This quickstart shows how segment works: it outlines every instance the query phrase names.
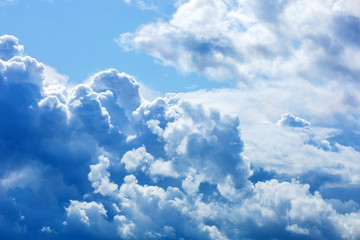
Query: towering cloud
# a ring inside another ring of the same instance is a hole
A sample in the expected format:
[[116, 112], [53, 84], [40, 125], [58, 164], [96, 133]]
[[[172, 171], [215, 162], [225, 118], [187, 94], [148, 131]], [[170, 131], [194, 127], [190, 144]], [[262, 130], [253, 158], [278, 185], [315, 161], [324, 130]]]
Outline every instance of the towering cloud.
[[[336, 170], [341, 178], [332, 180], [340, 185], [344, 183], [358, 184], [358, 162], [344, 159], [341, 165], [335, 161], [338, 156], [357, 157], [359, 153], [352, 148], [340, 145], [330, 146], [332, 150], [326, 149], [320, 132], [310, 127], [310, 122], [286, 113], [278, 123], [268, 123], [263, 132], [271, 134], [275, 130], [284, 134], [278, 137], [283, 143], [287, 139], [296, 140], [290, 147], [301, 147], [312, 150], [321, 161], [307, 165], [289, 177], [281, 174], [300, 162], [291, 162], [285, 157], [277, 155], [282, 165], [272, 159], [259, 157], [255, 152], [271, 152], [274, 145], [266, 140], [256, 150], [247, 149], [248, 143], [241, 140], [239, 117], [196, 104], [183, 94], [168, 94], [151, 102], [143, 99], [139, 93], [139, 85], [133, 77], [112, 69], [95, 74], [86, 82], [70, 87], [54, 70], [30, 57], [22, 55], [22, 47], [14, 36], [2, 36], [0, 44], [1, 53], [0, 68], [0, 185], [0, 235], [5, 239], [72, 239], [76, 238], [97, 239], [261, 239], [265, 238], [294, 239], [356, 239], [360, 237], [358, 226], [360, 219], [359, 198], [342, 199], [339, 193], [333, 192], [331, 199], [323, 197], [306, 177], [290, 180], [296, 175], [316, 174], [316, 169], [326, 166], [329, 171]], [[258, 167], [267, 161], [264, 169], [273, 175], [267, 179], [259, 179]], [[349, 180], [341, 177], [350, 172]], [[247, 141], [256, 140], [246, 136]], [[325, 158], [329, 158], [330, 166]]]

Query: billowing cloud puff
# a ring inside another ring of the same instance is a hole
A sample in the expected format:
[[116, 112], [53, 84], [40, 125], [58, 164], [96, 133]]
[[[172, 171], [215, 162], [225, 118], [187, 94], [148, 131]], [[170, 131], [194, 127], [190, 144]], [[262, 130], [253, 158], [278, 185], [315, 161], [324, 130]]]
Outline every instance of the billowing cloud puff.
[[311, 125], [309, 122], [299, 117], [296, 117], [289, 113], [286, 113], [282, 115], [280, 120], [277, 122], [278, 124], [283, 126], [298, 127], [310, 127]]
[[[346, 184], [359, 185], [359, 152], [353, 148], [329, 140], [329, 135], [336, 130], [316, 127], [283, 127], [275, 122], [283, 112], [276, 116], [275, 121], [246, 127], [240, 138], [240, 115], [228, 114], [206, 107], [184, 94], [169, 94], [150, 102], [143, 99], [139, 93], [139, 85], [133, 77], [112, 69], [95, 74], [87, 81], [71, 87], [66, 84], [65, 78], [29, 56], [14, 56], [0, 62], [0, 226], [0, 235], [5, 239], [75, 239], [262, 239], [266, 238], [289, 239], [359, 239], [360, 233], [357, 226], [360, 220], [359, 199], [355, 197], [342, 198], [342, 187], [338, 193], [335, 188]], [[335, 177], [317, 187], [317, 179], [324, 173], [335, 173]], [[289, 115], [282, 117], [302, 124], [309, 122]], [[262, 168], [270, 177], [259, 176], [258, 170]], [[326, 198], [322, 189], [333, 190]], [[272, 143], [266, 135], [278, 136]], [[290, 155], [296, 148], [300, 149], [297, 155]], [[284, 145], [280, 150], [275, 141]], [[306, 153], [313, 158], [305, 159]]]
[[[250, 162], [254, 172], [251, 178], [254, 182], [267, 180], [275, 178], [289, 181], [293, 178], [305, 183], [309, 183], [312, 191], [317, 190], [329, 198], [339, 197], [337, 193], [342, 192], [342, 200], [358, 199], [359, 190], [358, 174], [359, 168], [356, 160], [359, 155], [359, 105], [355, 104], [359, 90], [348, 85], [342, 85], [335, 82], [317, 87], [305, 81], [289, 83], [290, 82], [264, 82], [257, 86], [249, 86], [236, 89], [225, 89], [209, 91], [201, 91], [186, 93], [183, 98], [195, 103], [201, 103], [206, 106], [218, 109], [225, 113], [238, 115], [241, 120], [241, 130], [244, 147], [243, 156], [247, 157]], [[284, 120], [289, 119], [309, 127], [290, 127], [279, 123], [279, 119], [282, 115]], [[283, 112], [295, 112], [297, 116], [302, 116], [309, 121], [294, 117]], [[354, 101], [348, 101], [350, 96], [354, 96]]]
[[121, 161], [124, 165], [125, 163], [125, 169], [129, 171], [134, 170], [138, 167], [143, 165], [144, 164], [151, 162], [155, 159], [154, 158], [151, 154], [147, 153], [145, 147], [143, 146], [137, 149], [134, 149], [125, 153], [122, 158]]
[[105, 90], [111, 89], [113, 96], [116, 100], [116, 102], [121, 108], [125, 109], [128, 114], [130, 114], [141, 104], [141, 99], [139, 93], [139, 86], [137, 82], [136, 82], [134, 78], [124, 73], [119, 73], [116, 69], [111, 69], [94, 75], [91, 80], [91, 84], [90, 85], [92, 89], [98, 92], [101, 92]]
[[103, 156], [99, 156], [99, 163], [95, 165], [90, 165], [90, 173], [88, 174], [88, 178], [92, 183], [92, 185], [95, 189], [96, 194], [97, 192], [103, 195], [108, 195], [117, 190], [118, 186], [115, 184], [110, 182], [109, 178], [111, 174], [107, 171], [108, 167], [109, 169], [110, 163], [109, 159]]
[[18, 44], [18, 40], [16, 37], [9, 35], [4, 35], [0, 36], [0, 59], [6, 61], [15, 56], [22, 54], [23, 50], [23, 46]]
[[357, 81], [360, 69], [359, 61], [360, 43], [359, 13], [353, 9], [359, 9], [357, 1], [302, 1], [294, 0], [288, 1], [278, 0], [274, 1], [226, 0], [191, 0], [182, 2], [169, 21], [159, 21], [141, 26], [133, 33], [123, 33], [117, 42], [126, 49], [135, 49], [143, 51], [160, 60], [165, 64], [173, 66], [183, 72], [201, 72], [214, 79], [234, 77], [238, 80], [247, 81], [254, 79], [282, 79], [298, 77], [307, 79], [311, 82], [326, 81], [336, 79], [342, 81], [346, 80]]

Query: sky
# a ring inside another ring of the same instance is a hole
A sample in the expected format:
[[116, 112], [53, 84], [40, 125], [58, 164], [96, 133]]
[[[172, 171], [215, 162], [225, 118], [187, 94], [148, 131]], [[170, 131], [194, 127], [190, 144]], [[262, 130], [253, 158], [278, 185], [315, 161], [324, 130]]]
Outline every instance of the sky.
[[360, 2], [356, 0], [128, 0], [87, 1], [52, 0], [0, 0], [0, 239], [261, 239], [360, 239]]
[[168, 19], [175, 10], [174, 2], [162, 0], [153, 1], [145, 10], [134, 3], [127, 3], [121, 0], [107, 0], [106, 4], [102, 4], [99, 0], [90, 0], [86, 2], [65, 0], [60, 1], [34, 0], [15, 0], [8, 3], [1, 1], [0, 16], [0, 35], [7, 34], [17, 36], [25, 47], [25, 53], [56, 69], [62, 74], [68, 76], [71, 83], [80, 83], [93, 74], [109, 68], [115, 68], [135, 76], [138, 80], [162, 93], [186, 91], [192, 89], [220, 87], [229, 84], [216, 82], [210, 82], [200, 74], [181, 73], [172, 68], [155, 63], [154, 59], [144, 53], [125, 50], [117, 44], [116, 40], [123, 33], [137, 29], [140, 25], [161, 19]]

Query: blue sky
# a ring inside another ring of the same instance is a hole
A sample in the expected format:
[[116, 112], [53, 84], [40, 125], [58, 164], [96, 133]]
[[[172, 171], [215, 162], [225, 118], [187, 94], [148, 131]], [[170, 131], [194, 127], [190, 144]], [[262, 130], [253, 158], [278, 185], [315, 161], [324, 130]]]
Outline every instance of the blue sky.
[[351, 239], [360, 239], [360, 73], [360, 3], [356, 0], [277, 0], [273, 1], [255, 0], [130, 0], [86, 1], [54, 0], [48, 1], [0, 0], [0, 239]]
[[[1, 34], [11, 34], [17, 36], [26, 47], [26, 54], [33, 56], [49, 65], [54, 67], [63, 74], [68, 76], [71, 82], [78, 83], [83, 81], [92, 74], [108, 68], [116, 68], [133, 75], [140, 81], [157, 91], [162, 93], [186, 91], [190, 88], [201, 87], [212, 88], [227, 85], [223, 83], [210, 82], [200, 75], [196, 74], [185, 74], [163, 66], [159, 63], [155, 63], [154, 59], [141, 52], [128, 52], [119, 47], [115, 40], [123, 33], [135, 30], [142, 24], [161, 19], [168, 19], [175, 10], [173, 3], [168, 1], [156, 1], [157, 9], [143, 9], [134, 4], [130, 4], [117, 0], [110, 0], [103, 4], [96, 0], [87, 1], [86, 5], [81, 1], [19, 1], [8, 4], [0, 9], [1, 25]], [[196, 79], [196, 85], [191, 79]]]

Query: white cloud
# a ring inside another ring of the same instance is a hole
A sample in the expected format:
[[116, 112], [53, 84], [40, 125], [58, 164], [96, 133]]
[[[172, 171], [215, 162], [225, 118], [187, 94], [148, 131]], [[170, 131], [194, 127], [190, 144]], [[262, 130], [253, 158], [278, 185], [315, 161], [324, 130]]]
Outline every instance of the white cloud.
[[228, 239], [227, 237], [223, 236], [219, 230], [218, 230], [216, 226], [205, 226], [204, 225], [203, 230], [208, 231], [211, 239], [224, 240]]
[[216, 89], [209, 91], [202, 90], [186, 93], [184, 97], [190, 101], [203, 104], [208, 107], [219, 109], [224, 113], [238, 115], [243, 126], [254, 123], [262, 123], [267, 121], [274, 122], [278, 121], [282, 114], [288, 112], [306, 119], [314, 126], [333, 127], [341, 129], [344, 127], [344, 121], [355, 130], [359, 128], [360, 113], [360, 106], [359, 89], [356, 84], [332, 81], [325, 84], [312, 84], [306, 81], [299, 79], [290, 79], [282, 81], [257, 81], [249, 85], [242, 85], [237, 88], [229, 89], [230, 88]]
[[133, 237], [133, 233], [135, 226], [135, 224], [131, 221], [127, 220], [126, 217], [120, 215], [116, 215], [114, 218], [115, 224], [116, 222], [118, 226], [119, 224], [118, 230], [121, 237], [126, 239], [129, 238]]
[[333, 10], [344, 14], [350, 13], [351, 15], [355, 15], [356, 17], [360, 17], [360, 7], [357, 1], [355, 0], [349, 0], [345, 1], [343, 0], [339, 0], [341, 1], [336, 1], [333, 6]]
[[100, 156], [99, 159], [99, 163], [95, 165], [90, 165], [90, 173], [88, 174], [88, 178], [92, 183], [92, 185], [95, 189], [95, 193], [99, 193], [103, 195], [109, 195], [113, 194], [118, 190], [118, 186], [115, 184], [111, 182], [109, 178], [110, 174], [107, 170], [110, 166], [110, 162], [108, 158], [104, 156]]
[[[6, 61], [10, 59], [15, 56], [18, 56], [22, 54], [24, 50], [23, 45], [21, 45], [18, 43], [18, 39], [16, 37], [9, 35], [3, 35], [1, 36], [0, 37], [0, 59]], [[5, 4], [8, 3], [13, 2], [11, 1], [5, 1]], [[0, 7], [4, 2], [2, 1], [0, 1]]]
[[93, 201], [91, 202], [81, 202], [73, 200], [70, 201], [70, 206], [65, 208], [67, 215], [70, 219], [78, 219], [84, 224], [85, 224], [90, 227], [94, 223], [98, 222], [105, 217], [107, 212], [104, 208], [102, 204], [97, 203]]
[[7, 61], [2, 61], [0, 58], [0, 72], [5, 81], [11, 79], [11, 82], [30, 82], [39, 86], [41, 86], [42, 82], [44, 79], [44, 70], [45, 66], [37, 61], [33, 58], [27, 56], [23, 57], [19, 56], [15, 56]]
[[288, 226], [287, 225], [286, 230], [292, 232], [296, 233], [297, 234], [309, 235], [309, 231], [308, 229], [299, 227], [297, 224], [292, 224], [294, 225]]
[[13, 171], [10, 171], [3, 175], [3, 178], [0, 178], [0, 184], [1, 188], [0, 195], [5, 195], [8, 190], [15, 187], [25, 188], [26, 187], [33, 188], [34, 190], [37, 188], [37, 184], [39, 180], [39, 175], [41, 175], [41, 170], [38, 168], [33, 168], [29, 166], [21, 169], [19, 168]]
[[[0, 207], [8, 210], [2, 213], [1, 221], [5, 226], [0, 232], [12, 239], [25, 238], [28, 233], [37, 236], [51, 230], [60, 237], [149, 239], [154, 238], [214, 239], [261, 239], [269, 237], [287, 239], [308, 236], [319, 239], [359, 239], [359, 199], [350, 194], [333, 192], [330, 200], [320, 192], [330, 186], [344, 190], [348, 185], [359, 186], [359, 152], [353, 147], [344, 145], [331, 138], [342, 130], [345, 123], [355, 130], [358, 125], [358, 90], [348, 83], [343, 86], [335, 81], [319, 87], [304, 81], [288, 81], [264, 82], [231, 90], [227, 89], [180, 94], [168, 94], [151, 102], [142, 100], [136, 80], [130, 76], [112, 69], [95, 74], [86, 82], [72, 87], [67, 85], [65, 78], [30, 57], [16, 56], [10, 59], [0, 61], [0, 149], [2, 160], [0, 164], [0, 182], [1, 186]], [[276, 123], [283, 114], [289, 112], [295, 115], [284, 115], [282, 123], [290, 120], [305, 127], [285, 127]], [[263, 168], [265, 173], [252, 183], [257, 168]], [[274, 19], [274, 16], [260, 16], [265, 19]], [[13, 232], [15, 225], [22, 231]], [[188, 1], [200, 5], [205, 2]]]
[[296, 117], [289, 113], [284, 113], [281, 117], [281, 118], [277, 123], [282, 126], [299, 127], [311, 127], [311, 124], [307, 121], [299, 117]]
[[106, 90], [111, 90], [113, 93], [117, 104], [121, 107], [125, 109], [127, 114], [131, 114], [141, 103], [141, 99], [139, 93], [139, 86], [135, 79], [125, 73], [120, 73], [114, 69], [108, 69], [110, 70], [103, 71], [92, 76], [90, 82], [91, 87], [94, 91], [99, 92]]
[[172, 163], [171, 161], [167, 161], [155, 160], [150, 166], [149, 170], [151, 175], [156, 175], [168, 177], [177, 177], [178, 175], [174, 169], [173, 168]]
[[46, 226], [42, 227], [40, 231], [46, 233], [52, 233], [53, 232], [49, 226], [45, 227]]
[[[221, 112], [239, 116], [241, 124], [241, 134], [245, 145], [243, 156], [248, 157], [251, 165], [281, 174], [286, 174], [296, 177], [310, 172], [316, 175], [324, 174], [332, 178], [342, 178], [342, 186], [346, 186], [350, 183], [358, 184], [356, 159], [359, 153], [355, 130], [360, 128], [359, 89], [351, 84], [343, 84], [335, 81], [322, 85], [314, 85], [304, 81], [290, 81], [281, 81], [257, 82], [251, 85], [242, 86], [237, 89], [220, 89], [209, 91], [199, 91], [187, 93], [182, 96], [186, 100], [221, 110]], [[289, 128], [279, 127], [276, 123], [282, 115], [284, 119], [295, 121], [296, 125], [310, 126], [310, 121], [312, 128]], [[306, 120], [282, 114], [291, 111], [294, 115], [304, 117]], [[317, 184], [326, 184], [315, 177]], [[345, 138], [350, 139], [354, 137], [353, 141], [346, 142]], [[337, 179], [335, 184], [340, 184]], [[341, 143], [336, 142], [345, 139]]]
[[[138, 167], [145, 167], [144, 165], [150, 164], [154, 159], [154, 157], [150, 154], [146, 152], [146, 148], [143, 146], [136, 149], [134, 149], [125, 153], [123, 157], [121, 159], [121, 163], [125, 164], [125, 169], [128, 171], [133, 171], [137, 170]], [[144, 170], [145, 168], [141, 169]]]
[[85, 131], [93, 132], [95, 134], [105, 134], [110, 131], [112, 127], [111, 120], [110, 116], [107, 110], [103, 107], [99, 98], [101, 95], [94, 91], [88, 86], [84, 84], [79, 84], [71, 90], [71, 95], [68, 106], [70, 110], [73, 114], [71, 114], [71, 121], [75, 124], [82, 128], [86, 129]]
[[249, 174], [248, 166], [244, 162], [240, 155], [242, 148], [242, 142], [239, 138], [238, 126], [239, 122], [238, 117], [223, 116], [216, 111], [205, 109], [200, 105], [193, 105], [188, 102], [180, 100], [182, 96], [175, 96], [169, 95], [162, 99], [158, 99], [150, 103], [144, 103], [137, 111], [135, 116], [145, 122], [152, 134], [156, 134], [156, 139], [164, 144], [165, 155], [159, 156], [164, 159], [171, 159], [172, 165], [175, 169], [182, 170], [178, 174], [185, 176], [193, 169], [197, 171], [196, 175], [203, 175], [207, 178], [202, 180], [215, 184], [221, 184], [225, 182], [230, 173], [236, 187], [243, 187], [247, 185], [246, 179]]
[[120, 36], [118, 43], [128, 49], [133, 48], [143, 51], [160, 60], [166, 65], [170, 65], [184, 72], [200, 72], [214, 79], [221, 79], [234, 77], [238, 80], [247, 81], [260, 78], [264, 79], [284, 79], [298, 77], [304, 78], [312, 82], [326, 81], [334, 79], [341, 81], [356, 81], [360, 68], [359, 61], [353, 61], [359, 54], [359, 38], [358, 15], [351, 6], [355, 6], [355, 2], [343, 3], [346, 1], [274, 1], [270, 3], [263, 1], [190, 0], [182, 3], [169, 21], [159, 21], [141, 26], [133, 33], [125, 33]]
[[337, 228], [340, 230], [341, 234], [342, 237], [346, 239], [356, 239], [356, 237], [360, 235], [360, 231], [358, 227], [357, 227], [360, 222], [360, 215], [359, 210], [358, 212], [354, 212], [349, 214], [341, 215], [338, 216], [337, 220], [338, 224], [339, 224]]

